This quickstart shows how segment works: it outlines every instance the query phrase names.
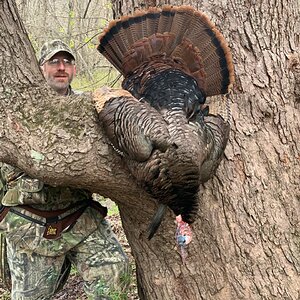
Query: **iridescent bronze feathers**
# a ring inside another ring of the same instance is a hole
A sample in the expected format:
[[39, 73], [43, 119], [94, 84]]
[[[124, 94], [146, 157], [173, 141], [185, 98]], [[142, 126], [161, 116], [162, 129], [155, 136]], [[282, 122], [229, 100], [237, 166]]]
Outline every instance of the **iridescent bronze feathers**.
[[205, 97], [227, 93], [233, 84], [234, 76], [231, 54], [223, 36], [203, 13], [187, 6], [173, 7], [165, 5], [162, 9], [154, 8], [112, 21], [99, 38], [100, 42], [98, 49], [115, 67], [125, 77], [122, 86], [127, 92], [107, 90], [101, 96], [95, 97], [96, 107], [105, 132], [114, 148], [122, 153], [130, 171], [140, 185], [159, 202], [160, 206], [151, 224], [149, 238], [153, 236], [159, 225], [168, 205], [176, 215], [180, 214], [185, 222], [192, 223], [195, 219], [198, 207], [198, 192], [200, 184], [212, 177], [221, 159], [228, 139], [229, 129], [229, 106], [222, 103], [223, 116], [210, 113]]

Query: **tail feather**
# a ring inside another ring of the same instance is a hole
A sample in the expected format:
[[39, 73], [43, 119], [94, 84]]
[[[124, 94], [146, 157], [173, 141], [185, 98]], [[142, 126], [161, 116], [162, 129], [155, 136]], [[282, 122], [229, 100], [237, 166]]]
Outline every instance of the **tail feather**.
[[144, 22], [142, 17], [144, 14], [143, 12], [139, 11], [137, 11], [133, 17], [134, 18], [129, 18], [130, 30], [132, 32], [132, 36], [134, 41], [137, 41], [143, 38], [143, 33], [142, 29], [143, 25]]
[[162, 10], [160, 14], [159, 22], [158, 27], [158, 31], [156, 32], [161, 33], [170, 32], [173, 20], [175, 13], [175, 8], [169, 5], [165, 5], [167, 6], [163, 6]]
[[116, 21], [118, 22], [112, 21], [114, 25], [112, 28], [111, 34], [112, 34], [111, 38], [118, 42], [116, 43], [115, 41], [114, 46], [114, 47], [118, 47], [120, 52], [121, 51], [124, 54], [130, 46], [131, 43], [133, 43], [133, 39], [134, 40], [131, 34], [131, 31], [130, 33], [128, 32], [125, 36], [125, 31], [123, 30], [119, 30], [123, 27], [126, 27], [128, 17], [123, 17], [122, 21]]
[[158, 9], [153, 7], [150, 7], [148, 11], [146, 17], [147, 32], [145, 36], [150, 36], [156, 32], [158, 32], [158, 27], [160, 16], [160, 14], [158, 14]]
[[187, 36], [187, 33], [193, 28], [190, 26], [194, 17], [195, 9], [189, 6], [179, 6], [176, 10], [176, 12], [173, 19], [172, 25], [170, 31], [176, 35], [176, 39], [178, 43], [179, 44], [183, 38], [183, 37]]

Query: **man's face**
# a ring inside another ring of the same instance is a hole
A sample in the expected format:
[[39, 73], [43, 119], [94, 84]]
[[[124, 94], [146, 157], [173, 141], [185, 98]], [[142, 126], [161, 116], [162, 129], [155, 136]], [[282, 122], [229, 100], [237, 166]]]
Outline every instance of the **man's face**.
[[51, 87], [57, 92], [62, 95], [65, 95], [72, 80], [76, 73], [75, 63], [71, 55], [65, 52], [59, 52], [54, 55], [51, 59], [45, 62], [41, 67], [44, 76], [46, 80], [50, 87]]

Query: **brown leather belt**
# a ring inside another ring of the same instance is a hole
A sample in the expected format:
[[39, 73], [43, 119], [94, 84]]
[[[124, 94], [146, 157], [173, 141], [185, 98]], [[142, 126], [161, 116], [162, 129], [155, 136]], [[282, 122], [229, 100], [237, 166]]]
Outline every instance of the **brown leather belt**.
[[[47, 239], [57, 239], [65, 229], [69, 230], [73, 227], [77, 220], [82, 214], [86, 208], [91, 207], [100, 213], [104, 218], [107, 214], [107, 208], [102, 206], [99, 202], [91, 200], [85, 200], [73, 204], [64, 209], [49, 211], [40, 210], [32, 207], [28, 205], [20, 205], [15, 207], [11, 207], [3, 206], [0, 209], [0, 222], [4, 219], [6, 215], [9, 211], [22, 217], [28, 220], [38, 224], [45, 227], [43, 237]], [[22, 213], [19, 209], [24, 209], [32, 214], [45, 219], [45, 222], [44, 222], [26, 214]]]

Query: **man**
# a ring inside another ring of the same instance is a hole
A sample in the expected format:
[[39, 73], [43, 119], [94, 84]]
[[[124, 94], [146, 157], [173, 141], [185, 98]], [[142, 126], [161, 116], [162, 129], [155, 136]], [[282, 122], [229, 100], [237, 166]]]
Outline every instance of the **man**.
[[54, 40], [50, 42], [43, 45], [40, 51], [40, 56], [39, 63], [44, 76], [47, 82], [58, 94], [63, 95], [72, 95], [72, 90], [70, 84], [76, 74], [76, 70], [75, 59], [73, 52], [71, 50], [66, 44], [59, 40]]
[[[128, 261], [120, 245], [105, 219], [106, 209], [97, 202], [92, 200], [91, 192], [80, 189], [65, 187], [52, 187], [36, 179], [31, 178], [18, 168], [5, 164], [0, 165], [0, 199], [2, 203], [2, 209], [0, 206], [0, 230], [4, 232], [5, 238], [6, 253], [3, 257], [10, 267], [11, 296], [13, 300], [33, 300], [50, 299], [63, 285], [69, 275], [71, 264], [75, 265], [84, 282], [85, 293], [93, 299], [111, 299], [112, 294], [116, 295], [120, 289], [124, 287], [120, 279], [128, 273]], [[43, 45], [39, 61], [42, 71], [49, 85], [58, 93], [62, 95], [69, 95], [73, 93], [70, 84], [76, 72], [75, 57], [70, 48], [63, 41], [55, 40]], [[2, 265], [2, 269], [7, 276], [7, 270]]]

